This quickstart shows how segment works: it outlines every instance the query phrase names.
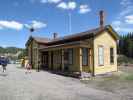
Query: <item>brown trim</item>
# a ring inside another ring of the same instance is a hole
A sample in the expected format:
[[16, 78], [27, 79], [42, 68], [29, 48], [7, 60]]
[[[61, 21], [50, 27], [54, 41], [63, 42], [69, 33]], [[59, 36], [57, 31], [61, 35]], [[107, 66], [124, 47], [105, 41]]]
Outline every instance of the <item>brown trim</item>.
[[[89, 61], [88, 63], [88, 58], [89, 56], [88, 55], [89, 51], [88, 53], [88, 48], [82, 48], [82, 66], [88, 66]], [[83, 49], [87, 49], [87, 64], [83, 64]]]
[[117, 32], [115, 32], [111, 25], [106, 26], [108, 27], [104, 27], [106, 28], [99, 31], [95, 34], [95, 38], [97, 38], [97, 36], [98, 36], [104, 32], [109, 32], [109, 33], [114, 39], [115, 40], [119, 40], [119, 34], [118, 36]]
[[92, 76], [95, 76], [95, 67], [94, 69], [95, 65], [95, 60], [94, 49], [95, 49], [94, 46], [94, 38], [91, 40], [93, 41], [92, 44], [92, 60], [93, 60], [92, 64], [92, 68], [93, 72], [92, 71]]
[[[109, 49], [110, 53], [110, 64], [113, 65], [114, 65], [114, 60], [115, 62], [114, 58], [115, 54], [114, 56], [114, 47], [111, 46]], [[111, 55], [111, 49], [113, 49], [113, 55]], [[113, 57], [113, 62], [111, 62], [111, 57]]]

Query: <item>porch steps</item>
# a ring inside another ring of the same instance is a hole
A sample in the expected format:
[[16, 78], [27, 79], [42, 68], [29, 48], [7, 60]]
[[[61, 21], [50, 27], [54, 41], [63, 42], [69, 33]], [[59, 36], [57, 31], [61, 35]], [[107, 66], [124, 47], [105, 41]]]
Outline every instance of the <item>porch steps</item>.
[[81, 76], [80, 77], [81, 79], [85, 78], [89, 78], [93, 76], [91, 75], [93, 74], [85, 72], [81, 72]]

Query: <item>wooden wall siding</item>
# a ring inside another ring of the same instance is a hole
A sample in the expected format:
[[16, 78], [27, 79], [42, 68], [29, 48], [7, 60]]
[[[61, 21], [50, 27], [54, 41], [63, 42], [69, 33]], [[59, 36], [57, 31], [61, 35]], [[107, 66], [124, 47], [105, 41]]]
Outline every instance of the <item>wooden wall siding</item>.
[[[94, 43], [94, 70], [95, 74], [94, 72], [95, 76], [97, 74], [103, 74], [107, 72], [117, 71], [117, 50], [116, 52], [117, 48], [117, 44], [115, 39], [114, 41], [114, 39], [111, 35], [106, 32], [104, 32], [104, 33], [95, 38]], [[103, 66], [99, 66], [98, 61], [98, 46], [101, 45], [104, 47], [104, 64]], [[114, 64], [110, 64], [110, 47], [114, 47]]]
[[48, 68], [52, 70], [51, 63], [51, 51], [49, 51], [48, 54]]
[[93, 73], [93, 39], [92, 38], [84, 41], [89, 44], [87, 44], [88, 49], [90, 49], [88, 53], [88, 58], [89, 56], [88, 60], [88, 63], [90, 63], [86, 66], [82, 66], [82, 71], [85, 72]]
[[38, 48], [38, 44], [34, 41], [32, 41], [30, 45], [28, 46], [28, 50], [31, 52], [28, 52], [29, 61], [32, 62], [32, 66], [33, 68], [37, 68], [38, 66], [39, 53]]
[[79, 48], [73, 48], [73, 64], [71, 65], [69, 65], [69, 70], [72, 71], [76, 71], [74, 72], [79, 71], [80, 71], [80, 67], [79, 56]]
[[92, 48], [88, 48], [88, 65], [87, 66], [83, 66], [82, 64], [82, 71], [85, 72], [93, 72], [92, 69], [93, 66], [92, 61]]
[[30, 44], [27, 50], [28, 50], [28, 56], [29, 64], [30, 62], [32, 65], [32, 60], [31, 62], [32, 57], [32, 53], [31, 49], [32, 51], [31, 46]]
[[53, 69], [56, 70], [61, 70], [62, 63], [61, 60], [61, 50], [57, 50], [53, 51]]
[[[90, 70], [92, 66], [82, 66], [82, 55], [81, 53], [80, 55], [82, 48], [82, 47], [86, 47], [91, 48], [92, 45], [88, 43], [90, 42], [91, 44], [92, 42], [88, 40], [82, 43], [84, 43], [84, 44], [73, 46], [62, 47], [63, 49], [58, 48], [54, 49], [50, 49], [48, 52], [49, 57], [48, 60], [49, 69], [51, 69], [52, 68], [51, 63], [51, 54], [53, 51], [53, 69], [55, 70], [59, 70], [57, 69], [63, 70], [64, 68], [64, 64], [62, 62], [63, 57], [64, 53], [63, 55], [63, 50], [70, 48], [73, 48], [73, 64], [71, 65], [69, 65], [69, 71], [79, 72], [82, 71], [83, 68], [83, 71], [88, 72], [90, 72]], [[33, 68], [37, 68], [38, 66], [38, 61], [40, 60], [41, 62], [41, 51], [39, 51], [39, 47], [41, 47], [34, 41], [32, 41], [30, 45], [27, 47], [32, 50], [32, 61]], [[31, 54], [31, 52], [29, 52], [29, 57]], [[31, 62], [31, 59], [29, 59], [30, 60]], [[81, 55], [81, 57], [79, 56]], [[29, 58], [31, 58], [30, 56]]]
[[[63, 58], [64, 54], [63, 50], [70, 48], [73, 48], [73, 64], [69, 65], [69, 71], [76, 72], [81, 72], [81, 71], [85, 72], [89, 72], [93, 73], [94, 71], [94, 75], [99, 74], [103, 74], [107, 72], [116, 71], [117, 71], [117, 47], [116, 40], [107, 32], [103, 32], [103, 33], [99, 35], [93, 40], [94, 39], [89, 39], [81, 42], [80, 44], [76, 45], [69, 45], [57, 47], [52, 48], [44, 49], [44, 51], [47, 50], [48, 52], [49, 57], [48, 60], [49, 69], [52, 69], [51, 59], [51, 55], [53, 52], [53, 69], [56, 70], [63, 70], [64, 68]], [[32, 62], [33, 68], [37, 68], [38, 66], [38, 61], [41, 60], [41, 52], [43, 52], [43, 50], [39, 51], [39, 44], [38, 44], [33, 40], [29, 46], [28, 47], [28, 51], [33, 51], [28, 53], [29, 57], [29, 58]], [[89, 59], [88, 59], [90, 63], [88, 66], [82, 66], [82, 52], [81, 52], [83, 47], [90, 49], [89, 54], [88, 52]], [[104, 49], [104, 64], [103, 66], [99, 66], [98, 61], [98, 47], [99, 45], [103, 45]], [[113, 47], [114, 49], [114, 64], [110, 64], [110, 47]]]

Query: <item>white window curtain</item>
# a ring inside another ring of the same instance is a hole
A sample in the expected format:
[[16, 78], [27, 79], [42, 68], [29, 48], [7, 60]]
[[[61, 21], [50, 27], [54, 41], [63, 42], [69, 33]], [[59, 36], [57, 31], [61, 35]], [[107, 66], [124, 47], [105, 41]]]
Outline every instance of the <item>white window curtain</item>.
[[98, 59], [99, 65], [104, 65], [104, 50], [103, 46], [99, 46], [98, 49]]

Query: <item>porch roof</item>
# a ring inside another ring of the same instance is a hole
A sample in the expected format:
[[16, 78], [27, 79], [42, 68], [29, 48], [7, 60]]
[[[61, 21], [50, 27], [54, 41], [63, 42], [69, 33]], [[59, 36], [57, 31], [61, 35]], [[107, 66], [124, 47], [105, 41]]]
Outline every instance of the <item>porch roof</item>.
[[40, 48], [38, 49], [41, 51], [45, 51], [54, 50], [57, 49], [55, 50], [60, 49], [69, 48], [82, 47], [91, 48], [85, 43], [87, 42], [81, 41], [77, 41], [75, 42], [65, 43], [57, 45], [48, 46]]

